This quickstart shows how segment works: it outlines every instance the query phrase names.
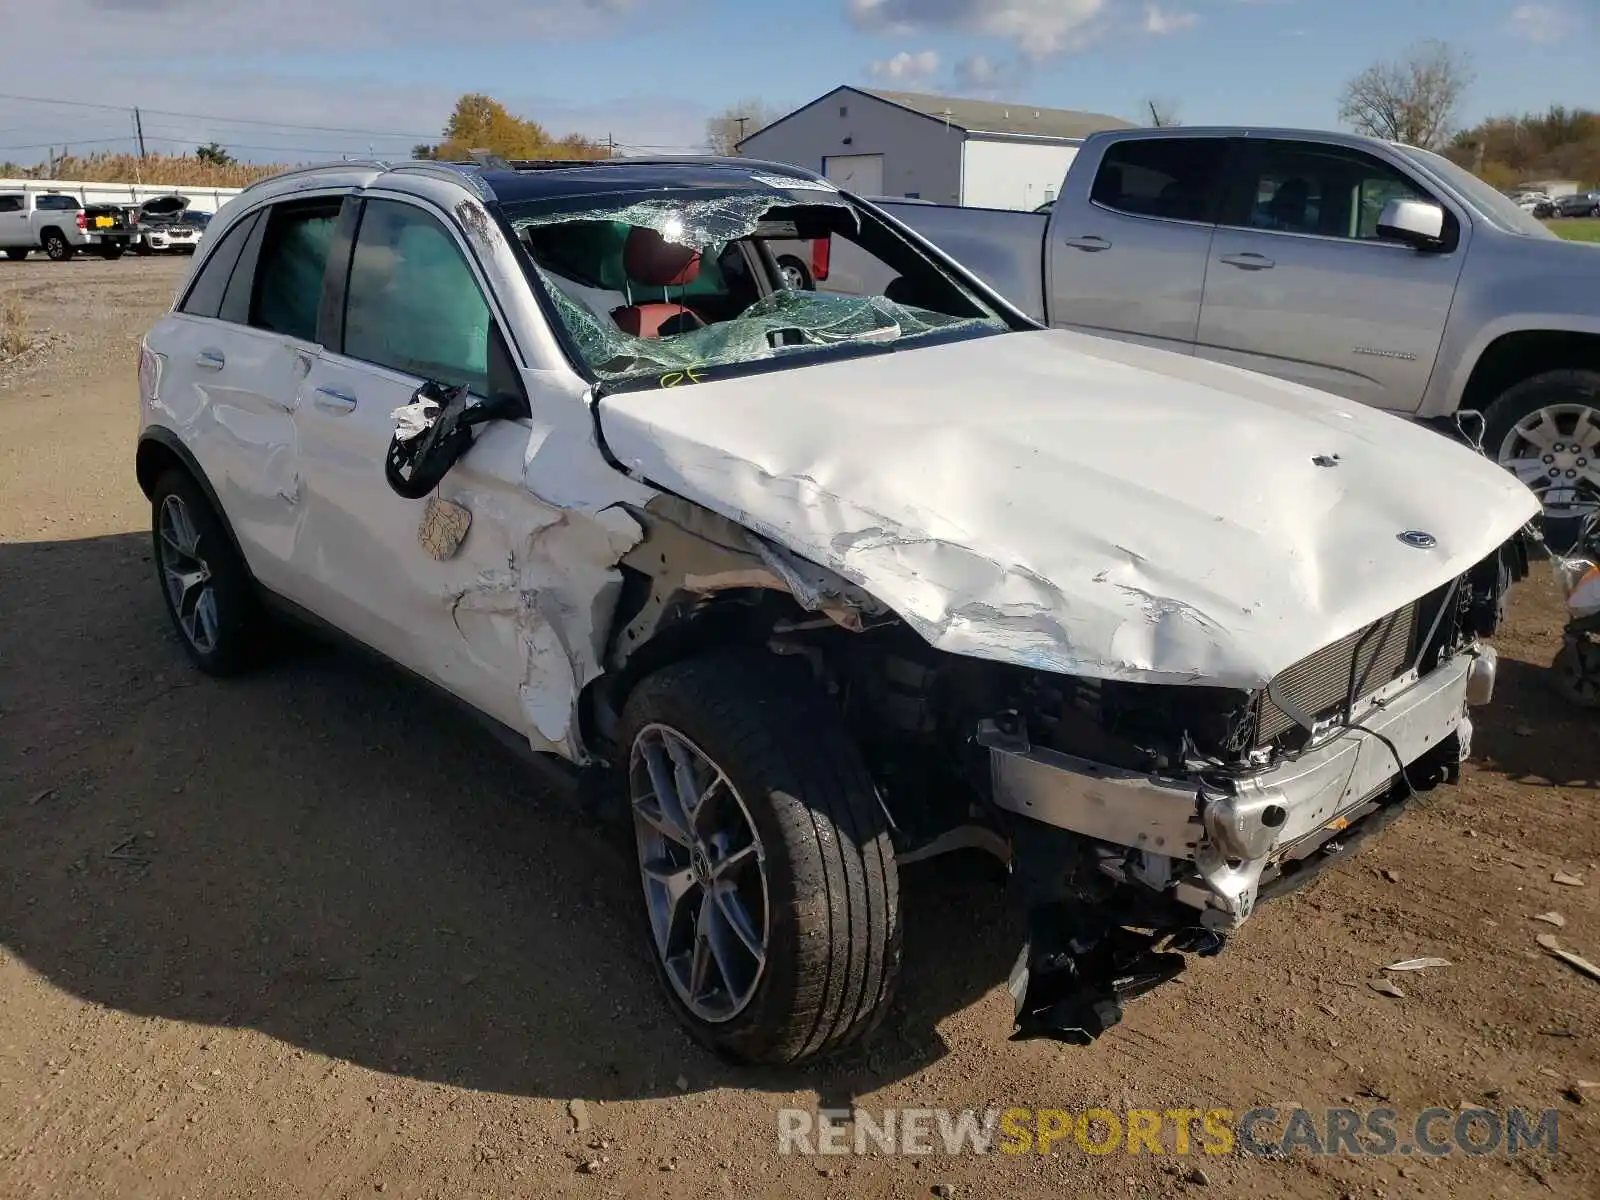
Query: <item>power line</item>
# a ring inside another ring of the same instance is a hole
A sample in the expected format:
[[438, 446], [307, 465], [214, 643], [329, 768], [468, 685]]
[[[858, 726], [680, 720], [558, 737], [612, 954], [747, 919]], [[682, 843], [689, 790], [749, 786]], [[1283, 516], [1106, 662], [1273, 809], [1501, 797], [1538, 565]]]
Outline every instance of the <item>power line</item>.
[[[221, 124], [244, 125], [317, 132], [342, 133], [367, 136], [424, 139], [438, 136], [433, 134], [305, 124], [252, 118], [240, 118], [153, 108], [141, 108], [144, 114], [183, 118]], [[124, 112], [134, 106], [0, 93], [0, 100], [5, 100]]]

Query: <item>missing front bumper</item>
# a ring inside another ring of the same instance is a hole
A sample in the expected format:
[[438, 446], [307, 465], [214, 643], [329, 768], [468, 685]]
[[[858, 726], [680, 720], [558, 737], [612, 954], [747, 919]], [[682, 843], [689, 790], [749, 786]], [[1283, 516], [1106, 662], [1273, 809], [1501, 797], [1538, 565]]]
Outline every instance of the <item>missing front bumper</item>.
[[1160, 777], [1126, 771], [1047, 749], [1021, 746], [1002, 737], [979, 737], [989, 747], [994, 800], [1002, 808], [1106, 845], [1099, 866], [1113, 878], [1151, 888], [1195, 911], [1199, 925], [1224, 931], [1241, 925], [1254, 909], [1264, 874], [1274, 874], [1308, 845], [1325, 840], [1398, 782], [1408, 790], [1432, 783], [1411, 777], [1413, 765], [1426, 760], [1433, 771], [1444, 746], [1455, 761], [1466, 758], [1472, 725], [1466, 714], [1468, 699], [1486, 699], [1484, 655], [1460, 654], [1421, 680], [1406, 680], [1378, 695], [1348, 728], [1337, 731], [1296, 758], [1255, 775], [1207, 782], [1195, 777]]

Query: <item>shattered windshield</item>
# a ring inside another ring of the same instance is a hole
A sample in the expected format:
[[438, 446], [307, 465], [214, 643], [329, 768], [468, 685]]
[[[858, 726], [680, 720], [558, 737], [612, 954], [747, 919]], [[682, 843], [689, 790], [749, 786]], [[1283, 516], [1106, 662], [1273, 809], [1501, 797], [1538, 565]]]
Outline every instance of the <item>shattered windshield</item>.
[[894, 349], [923, 342], [1005, 331], [1010, 325], [967, 287], [872, 214], [859, 209], [828, 185], [786, 179], [752, 180], [748, 186], [589, 195], [506, 206], [506, 215], [568, 335], [590, 370], [604, 382], [656, 376], [667, 384], [675, 374], [770, 360], [805, 359], [848, 345]]

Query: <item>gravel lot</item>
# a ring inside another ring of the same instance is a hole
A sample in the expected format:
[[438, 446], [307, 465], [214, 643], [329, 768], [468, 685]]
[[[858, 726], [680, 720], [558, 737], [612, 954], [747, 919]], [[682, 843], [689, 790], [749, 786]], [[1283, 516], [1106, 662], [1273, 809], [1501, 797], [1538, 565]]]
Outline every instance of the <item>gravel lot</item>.
[[[0, 1196], [676, 1196], [1600, 1196], [1599, 1085], [1600, 986], [1537, 949], [1537, 932], [1600, 961], [1599, 743], [1594, 715], [1567, 710], [1545, 683], [1563, 612], [1543, 564], [1522, 587], [1502, 638], [1502, 693], [1482, 719], [1464, 786], [1433, 793], [1363, 853], [1295, 897], [1267, 906], [1224, 954], [1131, 1006], [1126, 1023], [1089, 1049], [1009, 1041], [1010, 1001], [1003, 986], [1019, 927], [983, 864], [950, 858], [907, 869], [907, 970], [897, 1009], [868, 1051], [847, 1062], [791, 1075], [733, 1070], [697, 1050], [670, 1021], [633, 932], [633, 880], [623, 854], [467, 719], [381, 665], [313, 646], [247, 679], [218, 684], [188, 669], [162, 614], [148, 551], [149, 511], [133, 480], [137, 336], [169, 301], [187, 261], [0, 262], [0, 293], [21, 294], [42, 344], [0, 371], [0, 1044]], [[1396, 1108], [1403, 1124], [1427, 1106], [1559, 1109], [1557, 1152], [1436, 1158], [1088, 1156], [1068, 1138], [1054, 1154], [786, 1159], [776, 1154], [776, 1109], [854, 1103], [867, 1107], [1249, 1108], [1261, 1103]], [[1394, 976], [1403, 999], [1367, 987], [1385, 964], [1429, 954], [1451, 967]], [[1559, 932], [1529, 918], [1552, 909], [1565, 915]]]

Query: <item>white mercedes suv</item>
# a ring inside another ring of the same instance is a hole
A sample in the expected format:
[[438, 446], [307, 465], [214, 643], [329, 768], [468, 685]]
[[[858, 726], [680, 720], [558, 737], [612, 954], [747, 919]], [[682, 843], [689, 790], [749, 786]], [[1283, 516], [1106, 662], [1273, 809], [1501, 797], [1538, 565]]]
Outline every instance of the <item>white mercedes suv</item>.
[[[206, 673], [231, 673], [265, 657], [267, 622], [289, 614], [341, 632], [430, 682], [596, 785], [583, 791], [636, 847], [638, 913], [669, 1004], [695, 1037], [742, 1061], [798, 1062], [859, 1039], [886, 1010], [901, 956], [900, 865], [964, 845], [1000, 855], [1032, 920], [1013, 981], [1018, 1035], [1091, 1039], [1119, 1018], [1121, 1001], [1158, 984], [1245, 922], [1258, 901], [1293, 888], [1394, 817], [1417, 792], [1454, 778], [1470, 744], [1469, 705], [1490, 698], [1495, 658], [1486, 646], [1538, 500], [1470, 445], [1375, 410], [1224, 365], [1036, 326], [947, 256], [872, 205], [801, 169], [746, 160], [620, 160], [592, 164], [346, 164], [295, 171], [251, 186], [216, 215], [174, 304], [142, 341], [137, 475], [152, 504], [157, 579], [186, 653]], [[881, 294], [789, 287], [772, 243], [832, 242], [877, 264]]]

